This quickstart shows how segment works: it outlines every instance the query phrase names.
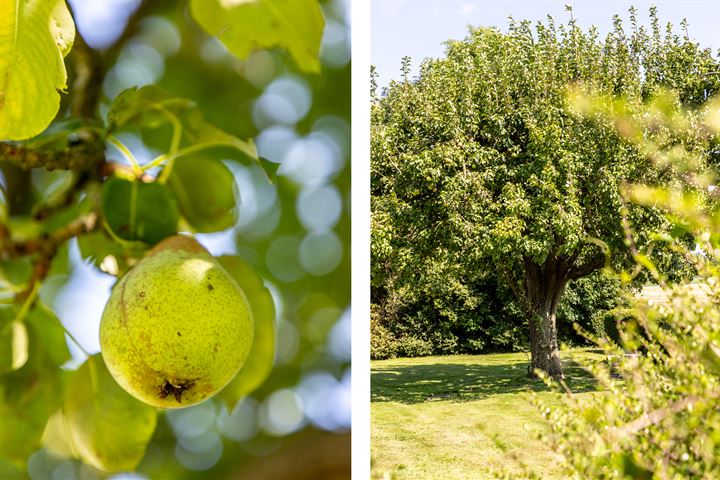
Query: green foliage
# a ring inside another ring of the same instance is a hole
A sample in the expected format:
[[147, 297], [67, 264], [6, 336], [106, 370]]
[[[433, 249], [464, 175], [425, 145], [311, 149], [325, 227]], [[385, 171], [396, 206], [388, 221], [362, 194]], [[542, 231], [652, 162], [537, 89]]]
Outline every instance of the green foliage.
[[234, 225], [237, 220], [237, 211], [235, 200], [237, 195], [233, 173], [220, 161], [213, 158], [205, 158], [198, 156], [186, 156], [176, 160], [172, 173], [168, 180], [168, 184], [175, 195], [181, 214], [193, 228], [197, 232], [214, 232], [224, 230]]
[[176, 200], [171, 191], [165, 186], [158, 183], [145, 183], [117, 178], [113, 178], [103, 184], [101, 205], [103, 217], [111, 230], [117, 237], [131, 241], [141, 241], [151, 245], [177, 232], [179, 216]]
[[303, 70], [314, 72], [319, 70], [318, 56], [324, 23], [318, 0], [310, 0], [301, 2], [284, 0], [255, 0], [239, 2], [226, 2], [219, 0], [190, 0], [190, 11], [196, 21], [211, 35], [218, 38], [234, 55], [241, 59], [246, 59], [252, 51], [260, 47], [268, 48], [278, 46], [287, 50]]
[[253, 141], [244, 141], [208, 123], [196, 103], [188, 99], [174, 96], [153, 85], [149, 85], [141, 88], [130, 88], [119, 94], [110, 107], [107, 118], [109, 132], [114, 133], [130, 127], [141, 130], [146, 129], [154, 130], [164, 125], [169, 125], [173, 127], [171, 145], [161, 144], [168, 153], [156, 159], [151, 164], [156, 166], [175, 157], [192, 153], [207, 148], [221, 146], [230, 147], [240, 152], [247, 158], [257, 161], [257, 153]]
[[99, 469], [107, 471], [122, 471], [133, 470], [145, 454], [145, 449], [155, 429], [157, 418], [157, 412], [155, 408], [146, 405], [132, 397], [117, 384], [108, 371], [100, 355], [95, 355], [88, 358], [84, 364], [72, 374], [68, 382], [63, 405], [63, 415], [71, 445], [83, 461]]
[[241, 288], [248, 300], [252, 314], [254, 329], [254, 335], [253, 344], [247, 359], [240, 371], [220, 395], [229, 408], [233, 408], [237, 401], [256, 390], [268, 377], [274, 365], [275, 349], [275, 307], [273, 299], [263, 280], [251, 266], [238, 257], [234, 256], [222, 256], [218, 258], [221, 265], [226, 269]]
[[397, 342], [391, 332], [383, 326], [376, 311], [376, 306], [372, 304], [371, 309], [370, 330], [371, 336], [370, 353], [371, 359], [375, 360], [396, 358], [398, 352]]
[[566, 289], [558, 309], [558, 335], [562, 341], [577, 345], [584, 345], [588, 343], [585, 334], [600, 334], [595, 328], [595, 318], [603, 317], [621, 307], [623, 303], [623, 296], [633, 293], [634, 289], [622, 284], [616, 276], [606, 271], [598, 271], [586, 277], [573, 281]]
[[623, 326], [627, 324], [628, 320], [632, 320], [632, 310], [627, 308], [617, 308], [612, 310], [597, 312], [591, 319], [592, 328], [591, 333], [600, 339], [610, 342], [616, 346], [622, 346], [623, 344], [620, 332]]
[[5, 17], [0, 27], [0, 101], [0, 140], [22, 140], [35, 136], [47, 127], [58, 111], [61, 97], [57, 91], [66, 89], [67, 74], [63, 60], [72, 47], [75, 31], [74, 23], [64, 0], [34, 0], [20, 3], [12, 0], [3, 0], [0, 5]]
[[[372, 304], [371, 329], [371, 354], [374, 359], [392, 358], [400, 355], [415, 356], [408, 353], [398, 354], [399, 343], [404, 343], [404, 337], [410, 337], [409, 344], [418, 344], [417, 337], [421, 338], [429, 348], [424, 354], [472, 354], [503, 351], [527, 350], [526, 314], [509, 289], [491, 277], [472, 283], [463, 283], [465, 272], [437, 274], [428, 270], [429, 279], [413, 279], [416, 290], [389, 285], [393, 296], [386, 300], [383, 311], [378, 304]], [[601, 271], [569, 283], [558, 308], [557, 320], [559, 340], [570, 345], [586, 345], [588, 341], [578, 330], [595, 334], [593, 319], [617, 307], [622, 297], [620, 281], [613, 276]], [[410, 347], [405, 352], [418, 351]]]
[[[627, 114], [635, 119], [643, 115], [642, 101], [657, 96], [662, 86], [678, 89], [673, 101], [663, 100], [668, 113], [680, 112], [682, 105], [695, 104], [719, 88], [718, 63], [710, 52], [671, 32], [664, 38], [656, 27], [651, 34], [638, 27], [635, 12], [631, 13], [632, 31], [625, 32], [619, 18], [608, 37], [600, 40], [596, 28], [584, 32], [573, 19], [566, 25], [511, 21], [507, 34], [489, 28], [472, 28], [466, 40], [448, 42], [445, 58], [423, 62], [418, 79], [391, 83], [384, 97], [373, 104], [371, 114], [372, 301], [384, 312], [393, 310], [398, 298], [442, 284], [463, 304], [467, 298], [495, 305], [495, 312], [503, 312], [507, 297], [495, 300], [465, 293], [483, 282], [510, 291], [527, 318], [541, 319], [542, 328], [554, 338], [555, 309], [568, 283], [588, 275], [608, 263], [617, 266], [630, 262], [622, 220], [623, 207], [637, 230], [636, 243], [644, 246], [656, 242], [655, 231], [669, 232], [673, 227], [653, 205], [625, 205], [622, 188], [624, 183], [666, 184], [681, 181], [683, 171], [649, 161], [645, 149], [617, 131], [613, 122], [583, 116], [579, 107], [567, 99], [568, 85], [577, 85], [607, 97], [622, 95]], [[706, 137], [686, 136], [683, 145], [694, 152], [711, 150]], [[672, 257], [660, 241], [652, 255], [656, 257]], [[645, 123], [636, 134], [664, 135]], [[699, 173], [707, 169], [708, 157], [700, 157]], [[451, 312], [476, 308], [471, 305], [452, 308], [445, 302]], [[582, 312], [584, 296], [572, 301]], [[587, 326], [593, 312], [580, 314]], [[668, 135], [662, 142], [669, 144], [675, 139]], [[419, 336], [427, 330], [418, 322]]]
[[0, 307], [0, 374], [9, 372], [21, 368], [26, 362], [28, 358], [28, 333], [25, 324], [15, 319], [16, 315], [16, 309], [8, 307]]
[[[607, 98], [590, 96], [583, 99], [585, 114], [607, 119], [623, 127], [623, 133], [652, 155], [654, 161], [686, 172], [685, 181], [662, 186], [633, 185], [628, 187], [629, 196], [635, 203], [659, 205], [676, 228], [670, 233], [658, 232], [657, 236], [673, 250], [691, 261], [698, 275], [691, 282], [663, 274], [646, 250], [634, 246], [633, 257], [637, 267], [632, 271], [621, 271], [619, 277], [627, 282], [642, 269], [660, 288], [663, 296], [653, 301], [636, 301], [632, 308], [619, 312], [619, 343], [600, 340], [600, 345], [612, 361], [613, 376], [607, 367], [599, 364], [592, 372], [608, 394], [566, 398], [561, 407], [547, 410], [553, 433], [546, 438], [553, 449], [563, 455], [566, 474], [572, 478], [714, 478], [720, 475], [720, 414], [717, 408], [720, 392], [720, 320], [717, 304], [719, 233], [717, 200], [697, 193], [713, 189], [717, 181], [716, 172], [702, 170], [704, 152], [695, 151], [686, 137], [700, 135], [718, 141], [720, 126], [716, 120], [720, 103], [717, 99], [685, 112], [666, 109], [656, 100], [646, 105], [643, 116], [631, 117], [622, 109], [606, 110]], [[632, 135], [646, 122], [654, 123], [660, 138]], [[669, 146], [664, 142], [669, 135], [684, 140]], [[626, 227], [630, 238], [636, 236], [636, 225], [628, 223]], [[690, 233], [694, 245], [689, 249], [681, 237]]]
[[30, 454], [38, 448], [47, 420], [62, 402], [66, 373], [58, 368], [70, 358], [65, 340], [63, 328], [57, 318], [44, 306], [38, 304], [27, 316], [24, 321], [28, 331], [28, 360], [20, 369], [0, 375], [0, 450], [3, 458], [22, 468]]
[[397, 355], [403, 357], [417, 357], [428, 356], [433, 353], [433, 347], [431, 343], [426, 340], [412, 336], [400, 337], [396, 342]]

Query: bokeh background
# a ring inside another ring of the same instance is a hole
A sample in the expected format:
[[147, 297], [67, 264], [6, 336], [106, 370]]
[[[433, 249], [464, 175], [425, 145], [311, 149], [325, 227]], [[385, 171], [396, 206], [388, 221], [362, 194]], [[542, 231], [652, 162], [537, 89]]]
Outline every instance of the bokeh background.
[[[274, 183], [270, 183], [261, 168], [226, 160], [237, 182], [239, 215], [237, 225], [223, 232], [196, 236], [214, 255], [238, 254], [262, 275], [276, 302], [277, 349], [274, 372], [261, 388], [230, 411], [217, 400], [162, 414], [154, 437], [137, 471], [108, 476], [113, 479], [176, 478], [349, 478], [351, 402], [350, 277], [350, 59], [349, 2], [331, 1], [322, 4], [325, 22], [321, 51], [321, 74], [306, 74], [297, 69], [289, 56], [281, 50], [257, 51], [245, 61], [236, 60], [219, 41], [206, 35], [189, 17], [185, 2], [124, 0], [70, 0], [78, 29], [92, 48], [113, 46], [132, 14], [142, 19], [117, 54], [117, 60], [103, 82], [103, 109], [122, 89], [154, 83], [172, 93], [196, 100], [208, 120], [238, 137], [255, 139], [260, 156], [279, 166]], [[99, 352], [98, 332], [101, 315], [115, 278], [82, 259], [75, 239], [60, 253], [67, 259], [69, 273], [49, 276], [41, 291], [41, 299], [51, 306], [71, 333], [88, 353]], [[53, 448], [44, 448], [31, 456], [27, 470], [32, 479], [91, 479], [105, 476]], [[159, 154], [131, 134], [119, 136], [142, 163]], [[53, 173], [33, 171], [35, 189], [43, 192], [56, 178]], [[68, 339], [74, 358], [66, 368], [74, 368], [85, 360], [82, 351]], [[108, 150], [109, 159], [124, 162], [117, 151]]]

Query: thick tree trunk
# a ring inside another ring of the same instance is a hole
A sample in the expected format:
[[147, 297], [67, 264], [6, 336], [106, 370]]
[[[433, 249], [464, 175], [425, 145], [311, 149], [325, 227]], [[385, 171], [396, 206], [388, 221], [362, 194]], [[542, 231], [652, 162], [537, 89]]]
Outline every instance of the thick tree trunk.
[[531, 355], [531, 364], [530, 375], [535, 377], [535, 369], [540, 370], [553, 377], [562, 377], [562, 368], [560, 360], [557, 337], [556, 318], [556, 308], [554, 309], [549, 309], [538, 312], [529, 320], [529, 335]]
[[[531, 353], [530, 375], [535, 376], [535, 370], [540, 370], [553, 377], [562, 377], [562, 368], [559, 355], [557, 336], [556, 315], [561, 296], [568, 281], [584, 277], [601, 268], [607, 260], [604, 252], [584, 252], [578, 250], [573, 253], [564, 255], [548, 254], [543, 264], [538, 264], [531, 258], [523, 258], [522, 268], [515, 271], [507, 270], [503, 272], [515, 296], [523, 305], [528, 313], [530, 349]], [[522, 270], [522, 276], [517, 276], [518, 270]]]
[[536, 368], [553, 377], [562, 377], [562, 368], [560, 360], [557, 337], [556, 314], [560, 299], [568, 280], [570, 269], [571, 259], [549, 255], [543, 266], [530, 261], [525, 261], [525, 289], [529, 319], [529, 334], [531, 357], [531, 364], [530, 375], [534, 377]]

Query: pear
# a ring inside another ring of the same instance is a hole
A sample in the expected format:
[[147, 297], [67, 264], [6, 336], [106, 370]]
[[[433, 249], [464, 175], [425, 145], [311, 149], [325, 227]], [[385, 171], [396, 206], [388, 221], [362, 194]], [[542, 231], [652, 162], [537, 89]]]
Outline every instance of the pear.
[[109, 371], [120, 386], [137, 399], [149, 405], [165, 408], [182, 408], [198, 403], [217, 393], [233, 379], [245, 362], [253, 342], [253, 318], [247, 298], [239, 286], [214, 257], [192, 237], [177, 235], [160, 242], [116, 283], [103, 313], [100, 328], [100, 341], [102, 356]]

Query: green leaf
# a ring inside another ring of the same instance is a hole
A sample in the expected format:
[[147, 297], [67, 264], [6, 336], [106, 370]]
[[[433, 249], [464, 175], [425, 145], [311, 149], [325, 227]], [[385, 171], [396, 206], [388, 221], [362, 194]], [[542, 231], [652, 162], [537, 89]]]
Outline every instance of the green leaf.
[[101, 470], [114, 472], [134, 470], [142, 458], [155, 429], [157, 418], [156, 409], [142, 403], [128, 394], [117, 384], [108, 371], [100, 355], [96, 354], [90, 357], [72, 376], [69, 382], [64, 401], [63, 411], [66, 419], [67, 430], [73, 446], [83, 461]]
[[156, 183], [145, 183], [117, 178], [112, 178], [103, 184], [101, 196], [101, 211], [108, 226], [115, 235], [122, 239], [130, 241], [140, 241], [150, 244], [154, 244], [176, 232], [179, 216], [176, 201], [170, 189], [163, 185]]
[[22, 479], [24, 480], [27, 476], [23, 472], [23, 471], [14, 464], [0, 457], [0, 477], [7, 480]]
[[[173, 96], [152, 84], [139, 89], [133, 87], [121, 92], [111, 105], [108, 115], [109, 132], [115, 132], [124, 128], [145, 129], [157, 129], [164, 126], [174, 126], [175, 119], [181, 131], [178, 156], [187, 155], [206, 149], [216, 147], [228, 147], [242, 154], [243, 157], [257, 163], [257, 149], [251, 140], [242, 140], [222, 130], [207, 122], [198, 106], [192, 100]], [[168, 152], [167, 159], [169, 159], [171, 146], [168, 140], [168, 145], [163, 146]]]
[[8, 306], [0, 306], [0, 374], [16, 370], [24, 366], [28, 358], [28, 334], [26, 326], [20, 321], [14, 320], [18, 309]]
[[246, 295], [253, 314], [254, 328], [254, 342], [246, 362], [238, 374], [225, 389], [221, 391], [220, 396], [226, 403], [231, 410], [237, 401], [255, 390], [266, 380], [273, 368], [275, 351], [275, 308], [272, 296], [261, 278], [251, 266], [238, 257], [234, 256], [222, 256], [217, 259], [236, 281]]
[[107, 115], [108, 128], [109, 132], [115, 132], [127, 126], [156, 128], [168, 122], [167, 118], [162, 113], [163, 109], [174, 114], [186, 109], [197, 108], [192, 100], [173, 96], [155, 85], [148, 85], [140, 88], [132, 87], [121, 92], [113, 101]]
[[321, 8], [316, 0], [299, 1], [287, 0], [257, 0], [235, 1], [211, 0], [190, 0], [190, 14], [209, 35], [215, 36], [236, 56], [241, 59], [246, 59], [251, 52], [259, 48], [280, 47], [286, 49], [295, 60], [300, 68], [306, 71], [317, 72], [320, 68], [318, 57], [324, 24]]
[[49, 417], [60, 406], [66, 373], [58, 368], [71, 357], [65, 341], [65, 333], [57, 318], [45, 307], [39, 304], [27, 316], [25, 322], [28, 332], [29, 353], [27, 361], [23, 367], [17, 370], [0, 376], [0, 458], [4, 458], [20, 466], [25, 463], [29, 455], [39, 448], [42, 435]]
[[274, 182], [276, 175], [280, 165], [280, 163], [276, 163], [266, 159], [262, 157], [259, 158], [260, 165], [268, 178], [272, 182]]
[[2, 16], [0, 23], [0, 140], [20, 140], [32, 137], [43, 131], [54, 118], [59, 108], [60, 98], [58, 91], [66, 88], [67, 74], [63, 59], [72, 46], [75, 32], [72, 18], [64, 0], [31, 0], [20, 2], [16, 0], [0, 0], [0, 9]]
[[[96, 267], [102, 271], [114, 275], [125, 273], [129, 268], [126, 255], [127, 251], [125, 247], [108, 236], [106, 232], [95, 232], [88, 235], [83, 235], [78, 237], [78, 245], [82, 258], [90, 262]], [[117, 266], [117, 271], [112, 271], [113, 263]], [[136, 255], [141, 256], [140, 251]], [[107, 260], [110, 263], [103, 263]], [[112, 256], [112, 259], [107, 258]]]
[[199, 155], [177, 158], [168, 182], [178, 201], [180, 212], [196, 232], [214, 232], [224, 230], [234, 225], [237, 219], [236, 198], [236, 186], [233, 174], [221, 161], [213, 158], [204, 158]]
[[256, 147], [252, 141], [243, 141], [234, 136], [229, 134], [209, 123], [205, 120], [200, 110], [197, 108], [180, 113], [178, 116], [182, 123], [183, 127], [183, 143], [191, 147], [195, 150], [202, 148], [208, 148], [214, 146], [223, 146], [233, 148], [240, 152], [250, 159], [257, 162], [258, 160]]
[[29, 257], [22, 257], [24, 258], [11, 259], [0, 261], [0, 287], [3, 289], [10, 289], [24, 285], [27, 281], [32, 271], [32, 264]]
[[30, 357], [32, 361], [33, 351], [32, 342], [41, 342], [43, 348], [42, 353], [42, 361], [49, 365], [56, 366], [60, 366], [67, 362], [71, 357], [67, 344], [65, 336], [65, 331], [60, 321], [57, 317], [49, 308], [38, 302], [35, 307], [29, 313], [25, 321], [30, 331], [35, 333], [30, 335]]
[[59, 409], [50, 416], [41, 439], [43, 447], [49, 451], [54, 455], [63, 458], [78, 457], [73, 448], [69, 435], [67, 425], [62, 409]]

